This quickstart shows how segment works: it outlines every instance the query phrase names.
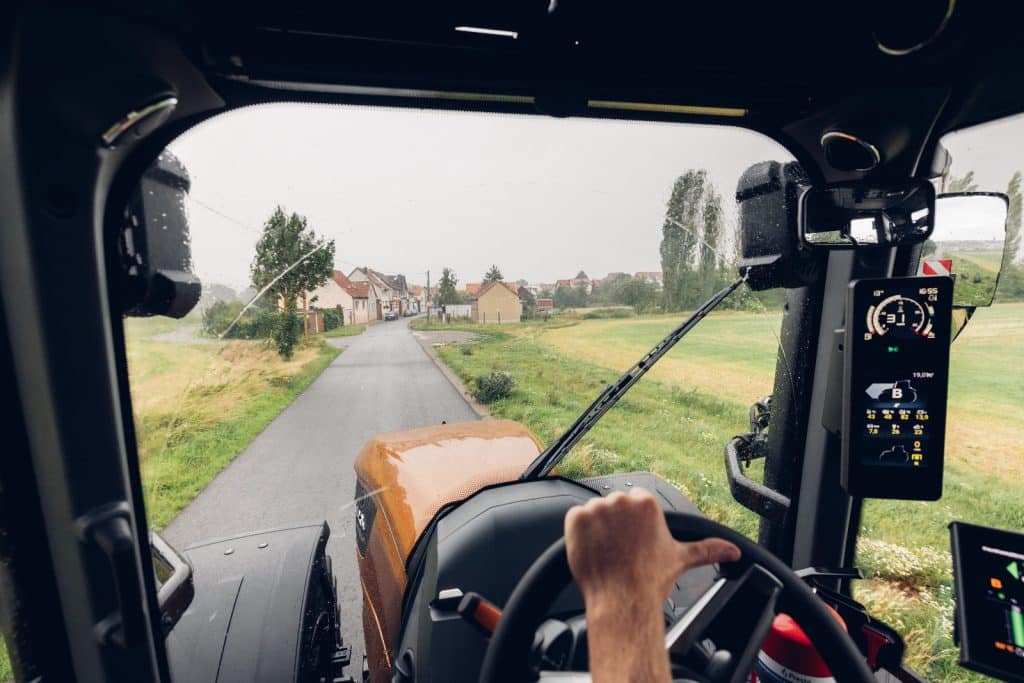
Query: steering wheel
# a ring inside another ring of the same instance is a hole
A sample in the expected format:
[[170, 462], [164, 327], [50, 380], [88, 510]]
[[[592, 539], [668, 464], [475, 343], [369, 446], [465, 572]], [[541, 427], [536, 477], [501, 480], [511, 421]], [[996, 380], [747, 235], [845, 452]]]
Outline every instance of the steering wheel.
[[[768, 551], [730, 528], [699, 516], [666, 511], [666, 520], [672, 536], [679, 541], [693, 541], [713, 537], [723, 538], [741, 548], [741, 560], [722, 567], [723, 574], [679, 621], [668, 629], [665, 646], [671, 653], [687, 656], [687, 678], [709, 681], [743, 680], [752, 669], [757, 653], [776, 613], [785, 612], [800, 624], [837, 680], [871, 683], [875, 680], [862, 654], [829, 609], [794, 571]], [[590, 681], [588, 673], [537, 671], [528, 660], [536, 631], [559, 594], [573, 581], [567, 559], [564, 537], [552, 544], [525, 573], [510, 596], [485, 654], [480, 677], [481, 683], [516, 683], [539, 680]], [[701, 643], [707, 638], [715, 639], [723, 636], [733, 643], [742, 643], [739, 652], [708, 652]]]

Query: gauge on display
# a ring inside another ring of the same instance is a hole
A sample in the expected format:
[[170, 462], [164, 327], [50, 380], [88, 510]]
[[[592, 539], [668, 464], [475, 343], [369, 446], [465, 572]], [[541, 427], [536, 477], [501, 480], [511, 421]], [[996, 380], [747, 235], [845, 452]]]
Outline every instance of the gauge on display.
[[934, 338], [932, 319], [934, 315], [934, 307], [926, 301], [919, 301], [906, 295], [894, 294], [867, 308], [866, 323], [868, 334], [880, 337], [892, 333], [896, 335], [911, 334], [928, 338]]

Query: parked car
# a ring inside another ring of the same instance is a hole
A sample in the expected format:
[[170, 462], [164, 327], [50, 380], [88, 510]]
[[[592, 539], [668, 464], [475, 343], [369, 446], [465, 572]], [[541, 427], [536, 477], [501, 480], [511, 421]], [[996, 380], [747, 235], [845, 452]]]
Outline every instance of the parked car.
[[394, 310], [390, 310], [384, 313], [384, 321], [393, 321], [398, 319], [398, 315]]

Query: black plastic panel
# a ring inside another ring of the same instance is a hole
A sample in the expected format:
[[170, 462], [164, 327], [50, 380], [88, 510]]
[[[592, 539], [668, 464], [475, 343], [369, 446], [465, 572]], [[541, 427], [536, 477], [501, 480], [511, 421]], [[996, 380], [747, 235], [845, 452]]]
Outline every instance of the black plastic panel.
[[173, 680], [199, 683], [218, 681], [316, 681], [330, 673], [330, 660], [338, 646], [337, 606], [330, 566], [324, 552], [330, 532], [325, 523], [255, 533], [193, 546], [184, 551], [195, 570], [195, 599], [166, 640]]
[[[522, 575], [547, 547], [562, 536], [565, 511], [597, 495], [641, 486], [655, 493], [664, 508], [700, 514], [696, 507], [668, 483], [647, 472], [591, 478], [580, 483], [554, 478], [512, 483], [484, 489], [447, 513], [425, 533], [423, 565], [409, 586], [412, 601], [396, 657], [411, 649], [418, 681], [477, 681], [486, 643], [480, 633], [454, 613], [431, 608], [429, 604], [439, 591], [450, 588], [476, 592], [502, 607]], [[675, 620], [713, 581], [714, 569], [704, 568], [686, 573], [665, 606], [667, 620]], [[566, 590], [548, 613], [552, 618], [568, 619], [583, 612], [583, 600], [574, 585]]]

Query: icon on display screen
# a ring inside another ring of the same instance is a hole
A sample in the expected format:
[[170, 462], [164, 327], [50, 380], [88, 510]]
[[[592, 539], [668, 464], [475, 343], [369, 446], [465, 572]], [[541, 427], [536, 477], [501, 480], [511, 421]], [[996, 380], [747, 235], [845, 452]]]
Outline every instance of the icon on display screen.
[[907, 403], [914, 403], [917, 399], [917, 392], [909, 380], [901, 380], [893, 383], [883, 382], [870, 384], [866, 390], [867, 395], [874, 400], [882, 402]]

